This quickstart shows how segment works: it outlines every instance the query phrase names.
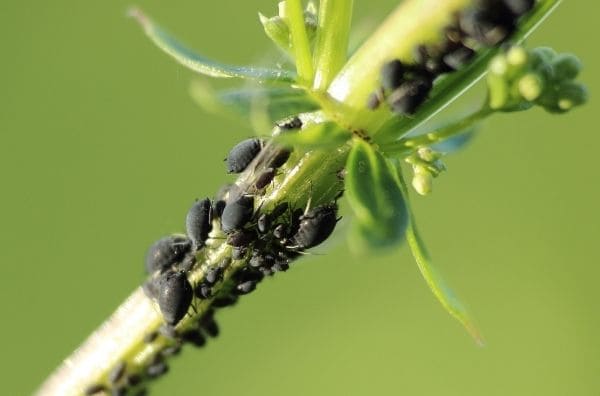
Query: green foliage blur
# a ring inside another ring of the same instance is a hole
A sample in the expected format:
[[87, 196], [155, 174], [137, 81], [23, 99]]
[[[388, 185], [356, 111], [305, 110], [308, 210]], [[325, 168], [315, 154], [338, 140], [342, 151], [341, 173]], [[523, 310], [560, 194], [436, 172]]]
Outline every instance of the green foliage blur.
[[[594, 162], [600, 141], [594, 116], [598, 111], [594, 98], [600, 90], [597, 19], [600, 6], [596, 2], [568, 1], [534, 35], [528, 45], [548, 45], [577, 54], [586, 65], [581, 80], [588, 84], [592, 100], [584, 107], [564, 116], [553, 116], [539, 110], [493, 117], [468, 149], [445, 159], [449, 171], [436, 180], [432, 196], [413, 198], [417, 220], [438, 267], [470, 307], [486, 337], [487, 346], [479, 349], [430, 294], [405, 246], [386, 256], [351, 257], [341, 230], [326, 249], [295, 264], [292, 270], [260, 285], [259, 291], [218, 315], [223, 334], [203, 351], [187, 349], [171, 364], [172, 372], [153, 386], [153, 395], [405, 395], [485, 396], [526, 395], [597, 395], [600, 388], [599, 286], [600, 189]], [[221, 163], [229, 147], [252, 132], [242, 124], [202, 113], [187, 95], [193, 76], [151, 45], [134, 22], [125, 17], [128, 2], [63, 0], [43, 2], [0, 1], [1, 58], [0, 63], [0, 241], [0, 300], [2, 347], [0, 394], [29, 395], [59, 363], [93, 331], [143, 279], [143, 255], [148, 245], [162, 235], [183, 230], [185, 213], [196, 197], [211, 196], [228, 178]], [[140, 0], [138, 5], [171, 31], [207, 55], [233, 63], [264, 61], [270, 45], [258, 21], [257, 11], [273, 15], [277, 1], [240, 1]], [[379, 21], [397, 2], [390, 0], [356, 0], [355, 20]], [[477, 102], [472, 95], [460, 102], [466, 108]], [[266, 59], [281, 60], [273, 51]]]

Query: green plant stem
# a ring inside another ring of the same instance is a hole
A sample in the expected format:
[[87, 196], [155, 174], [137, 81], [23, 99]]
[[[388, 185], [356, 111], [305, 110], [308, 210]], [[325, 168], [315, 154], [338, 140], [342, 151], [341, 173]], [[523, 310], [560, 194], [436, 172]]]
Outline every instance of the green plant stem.
[[[100, 383], [107, 384], [110, 370], [121, 361], [126, 362], [128, 373], [142, 373], [151, 363], [156, 355], [162, 348], [173, 345], [175, 341], [160, 336], [152, 343], [144, 343], [144, 338], [148, 333], [156, 332], [164, 322], [156, 303], [145, 294], [141, 288], [137, 288], [132, 294], [102, 326], [85, 341], [48, 379], [37, 392], [38, 396], [52, 396], [81, 395], [89, 385]], [[274, 186], [261, 200], [258, 205], [263, 208], [270, 208], [281, 202], [289, 202], [292, 207], [299, 208], [304, 207], [310, 198], [313, 206], [331, 202], [342, 188], [342, 182], [336, 177], [336, 172], [344, 166], [349, 147], [345, 145], [331, 151], [315, 151], [304, 153], [296, 152], [289, 161], [290, 165], [282, 167], [282, 175], [276, 179]], [[207, 269], [217, 266], [225, 258], [231, 256], [231, 247], [225, 243], [223, 234], [218, 230], [211, 235], [210, 248], [199, 251], [196, 268], [187, 274], [191, 284], [197, 284], [202, 280]], [[184, 331], [194, 327], [200, 317], [210, 309], [213, 299], [200, 300], [196, 298], [192, 302], [194, 309], [189, 311], [176, 327], [178, 331]], [[213, 295], [225, 294], [231, 286], [230, 279], [236, 271], [247, 265], [247, 259], [233, 261], [230, 267], [226, 269], [224, 279], [213, 288]], [[261, 167], [241, 175], [236, 184], [241, 187], [253, 185], [254, 179], [261, 171]], [[268, 163], [268, 156], [274, 155], [274, 150], [269, 150], [269, 146], [263, 150], [263, 154], [255, 161]]]
[[390, 114], [388, 110], [370, 111], [366, 106], [367, 98], [377, 87], [381, 67], [386, 62], [396, 58], [406, 61], [412, 61], [414, 48], [420, 44], [434, 43], [440, 40], [443, 27], [449, 24], [453, 17], [454, 13], [471, 4], [472, 0], [406, 0], [392, 12], [389, 16], [353, 55], [333, 81], [328, 89], [328, 93], [333, 100], [343, 103], [343, 117], [357, 129], [373, 132], [377, 130]]
[[353, 0], [321, 0], [319, 10], [317, 36], [314, 59], [315, 69], [315, 75], [313, 85], [313, 89], [317, 91], [325, 91], [333, 79], [343, 66], [346, 60], [348, 46], [350, 27], [352, 16]]
[[401, 157], [409, 154], [419, 147], [439, 143], [461, 134], [469, 132], [471, 127], [494, 112], [486, 106], [470, 115], [456, 122], [429, 133], [422, 134], [415, 137], [404, 138], [398, 141], [380, 145], [380, 149], [387, 155]]
[[305, 24], [303, 9], [301, 0], [285, 0], [285, 10], [290, 32], [295, 59], [299, 82], [305, 86], [309, 86], [313, 79], [313, 68], [311, 51]]

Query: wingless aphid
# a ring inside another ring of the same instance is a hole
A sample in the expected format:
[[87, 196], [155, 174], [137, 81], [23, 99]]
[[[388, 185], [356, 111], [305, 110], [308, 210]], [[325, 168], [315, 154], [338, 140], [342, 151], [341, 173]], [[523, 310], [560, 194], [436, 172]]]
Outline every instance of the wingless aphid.
[[190, 238], [196, 250], [200, 249], [204, 246], [209, 234], [212, 229], [212, 205], [209, 198], [203, 199], [195, 202], [188, 212], [186, 218], [186, 228], [188, 237]]
[[160, 309], [167, 324], [174, 326], [184, 317], [188, 310], [192, 301], [193, 293], [192, 287], [187, 279], [185, 273], [181, 272], [166, 272], [159, 277], [157, 281], [158, 289], [157, 294], [157, 298]]
[[226, 159], [227, 169], [227, 173], [240, 173], [244, 171], [261, 150], [263, 146], [263, 142], [259, 139], [255, 138], [250, 138], [239, 143], [231, 149]]
[[145, 262], [146, 271], [151, 274], [157, 271], [163, 272], [175, 264], [181, 261], [191, 248], [191, 242], [187, 237], [178, 235], [171, 235], [163, 238], [155, 242], [147, 251]]

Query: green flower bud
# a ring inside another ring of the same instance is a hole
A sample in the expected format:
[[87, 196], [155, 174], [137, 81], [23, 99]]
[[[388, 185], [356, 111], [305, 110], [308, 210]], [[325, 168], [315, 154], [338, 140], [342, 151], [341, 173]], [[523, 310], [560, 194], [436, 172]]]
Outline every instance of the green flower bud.
[[561, 54], [556, 57], [553, 62], [553, 66], [555, 73], [556, 79], [563, 81], [568, 80], [572, 80], [576, 78], [582, 69], [582, 65], [579, 59], [572, 54], [566, 53], [565, 54]]
[[518, 91], [522, 97], [529, 101], [533, 101], [537, 99], [542, 93], [544, 86], [544, 82], [537, 74], [533, 73], [526, 73], [518, 82]]
[[259, 18], [262, 25], [267, 36], [278, 46], [285, 51], [289, 50], [291, 45], [289, 28], [283, 17], [277, 16], [269, 18], [260, 13], [259, 14]]
[[415, 167], [414, 170], [415, 171], [414, 176], [412, 180], [412, 185], [415, 191], [419, 194], [424, 196], [428, 194], [432, 191], [433, 177], [428, 171], [423, 168], [419, 167]]
[[502, 108], [507, 104], [509, 97], [509, 88], [505, 78], [501, 75], [493, 72], [491, 70], [487, 77], [488, 93], [488, 104], [491, 109], [498, 110]]
[[417, 151], [418, 156], [424, 161], [428, 162], [432, 162], [439, 158], [439, 154], [435, 152], [429, 147], [420, 147]]
[[512, 46], [508, 51], [506, 55], [506, 59], [509, 65], [516, 67], [523, 67], [528, 61], [528, 55], [526, 51], [523, 47], [517, 46]]
[[584, 104], [587, 100], [588, 95], [585, 86], [579, 83], [570, 81], [561, 85], [558, 94], [558, 106], [562, 111], [566, 111], [570, 110], [574, 107]]

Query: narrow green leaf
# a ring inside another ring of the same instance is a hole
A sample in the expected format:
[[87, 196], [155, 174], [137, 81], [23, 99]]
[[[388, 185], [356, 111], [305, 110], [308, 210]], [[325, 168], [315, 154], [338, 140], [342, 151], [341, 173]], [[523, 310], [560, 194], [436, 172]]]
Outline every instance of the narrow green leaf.
[[196, 80], [190, 85], [190, 93], [195, 102], [205, 110], [212, 113], [233, 115], [246, 122], [250, 121], [257, 132], [264, 133], [271, 130], [276, 121], [296, 114], [315, 110], [319, 106], [302, 90], [280, 87], [258, 87], [215, 91], [206, 81]]
[[408, 221], [408, 210], [394, 168], [386, 158], [371, 145], [361, 139], [355, 139], [347, 161], [345, 182], [346, 194], [350, 206], [355, 214], [359, 229], [373, 247], [388, 247], [396, 245], [404, 236]]
[[352, 135], [349, 131], [342, 129], [333, 122], [326, 122], [309, 125], [304, 125], [302, 129], [297, 131], [291, 131], [279, 134], [274, 139], [282, 144], [296, 147], [307, 150], [334, 148], [340, 146], [350, 139]]
[[[465, 307], [434, 266], [426, 247], [417, 229], [416, 223], [413, 212], [408, 207], [408, 215], [409, 219], [406, 234], [406, 239], [412, 254], [422, 275], [431, 291], [447, 312], [453, 317], [458, 320], [479, 346], [485, 345], [484, 337], [481, 333]], [[402, 176], [400, 168], [397, 168], [397, 174], [400, 179], [407, 202], [407, 206], [410, 207], [408, 200], [408, 192]]]
[[142, 27], [149, 38], [161, 49], [181, 64], [193, 71], [207, 76], [219, 78], [239, 78], [253, 80], [257, 80], [261, 82], [295, 82], [295, 74], [289, 70], [260, 68], [255, 67], [227, 65], [216, 62], [194, 52], [185, 46], [151, 20], [140, 9], [134, 8], [129, 11], [129, 15], [133, 17]]
[[318, 91], [325, 91], [346, 60], [347, 55], [351, 20], [352, 16], [353, 0], [321, 0], [320, 3], [317, 34], [317, 38], [314, 52], [315, 74], [313, 88]]
[[293, 51], [298, 75], [301, 82], [307, 84], [312, 82], [313, 76], [312, 55], [303, 12], [301, 0], [284, 0], [283, 7], [290, 31]]

